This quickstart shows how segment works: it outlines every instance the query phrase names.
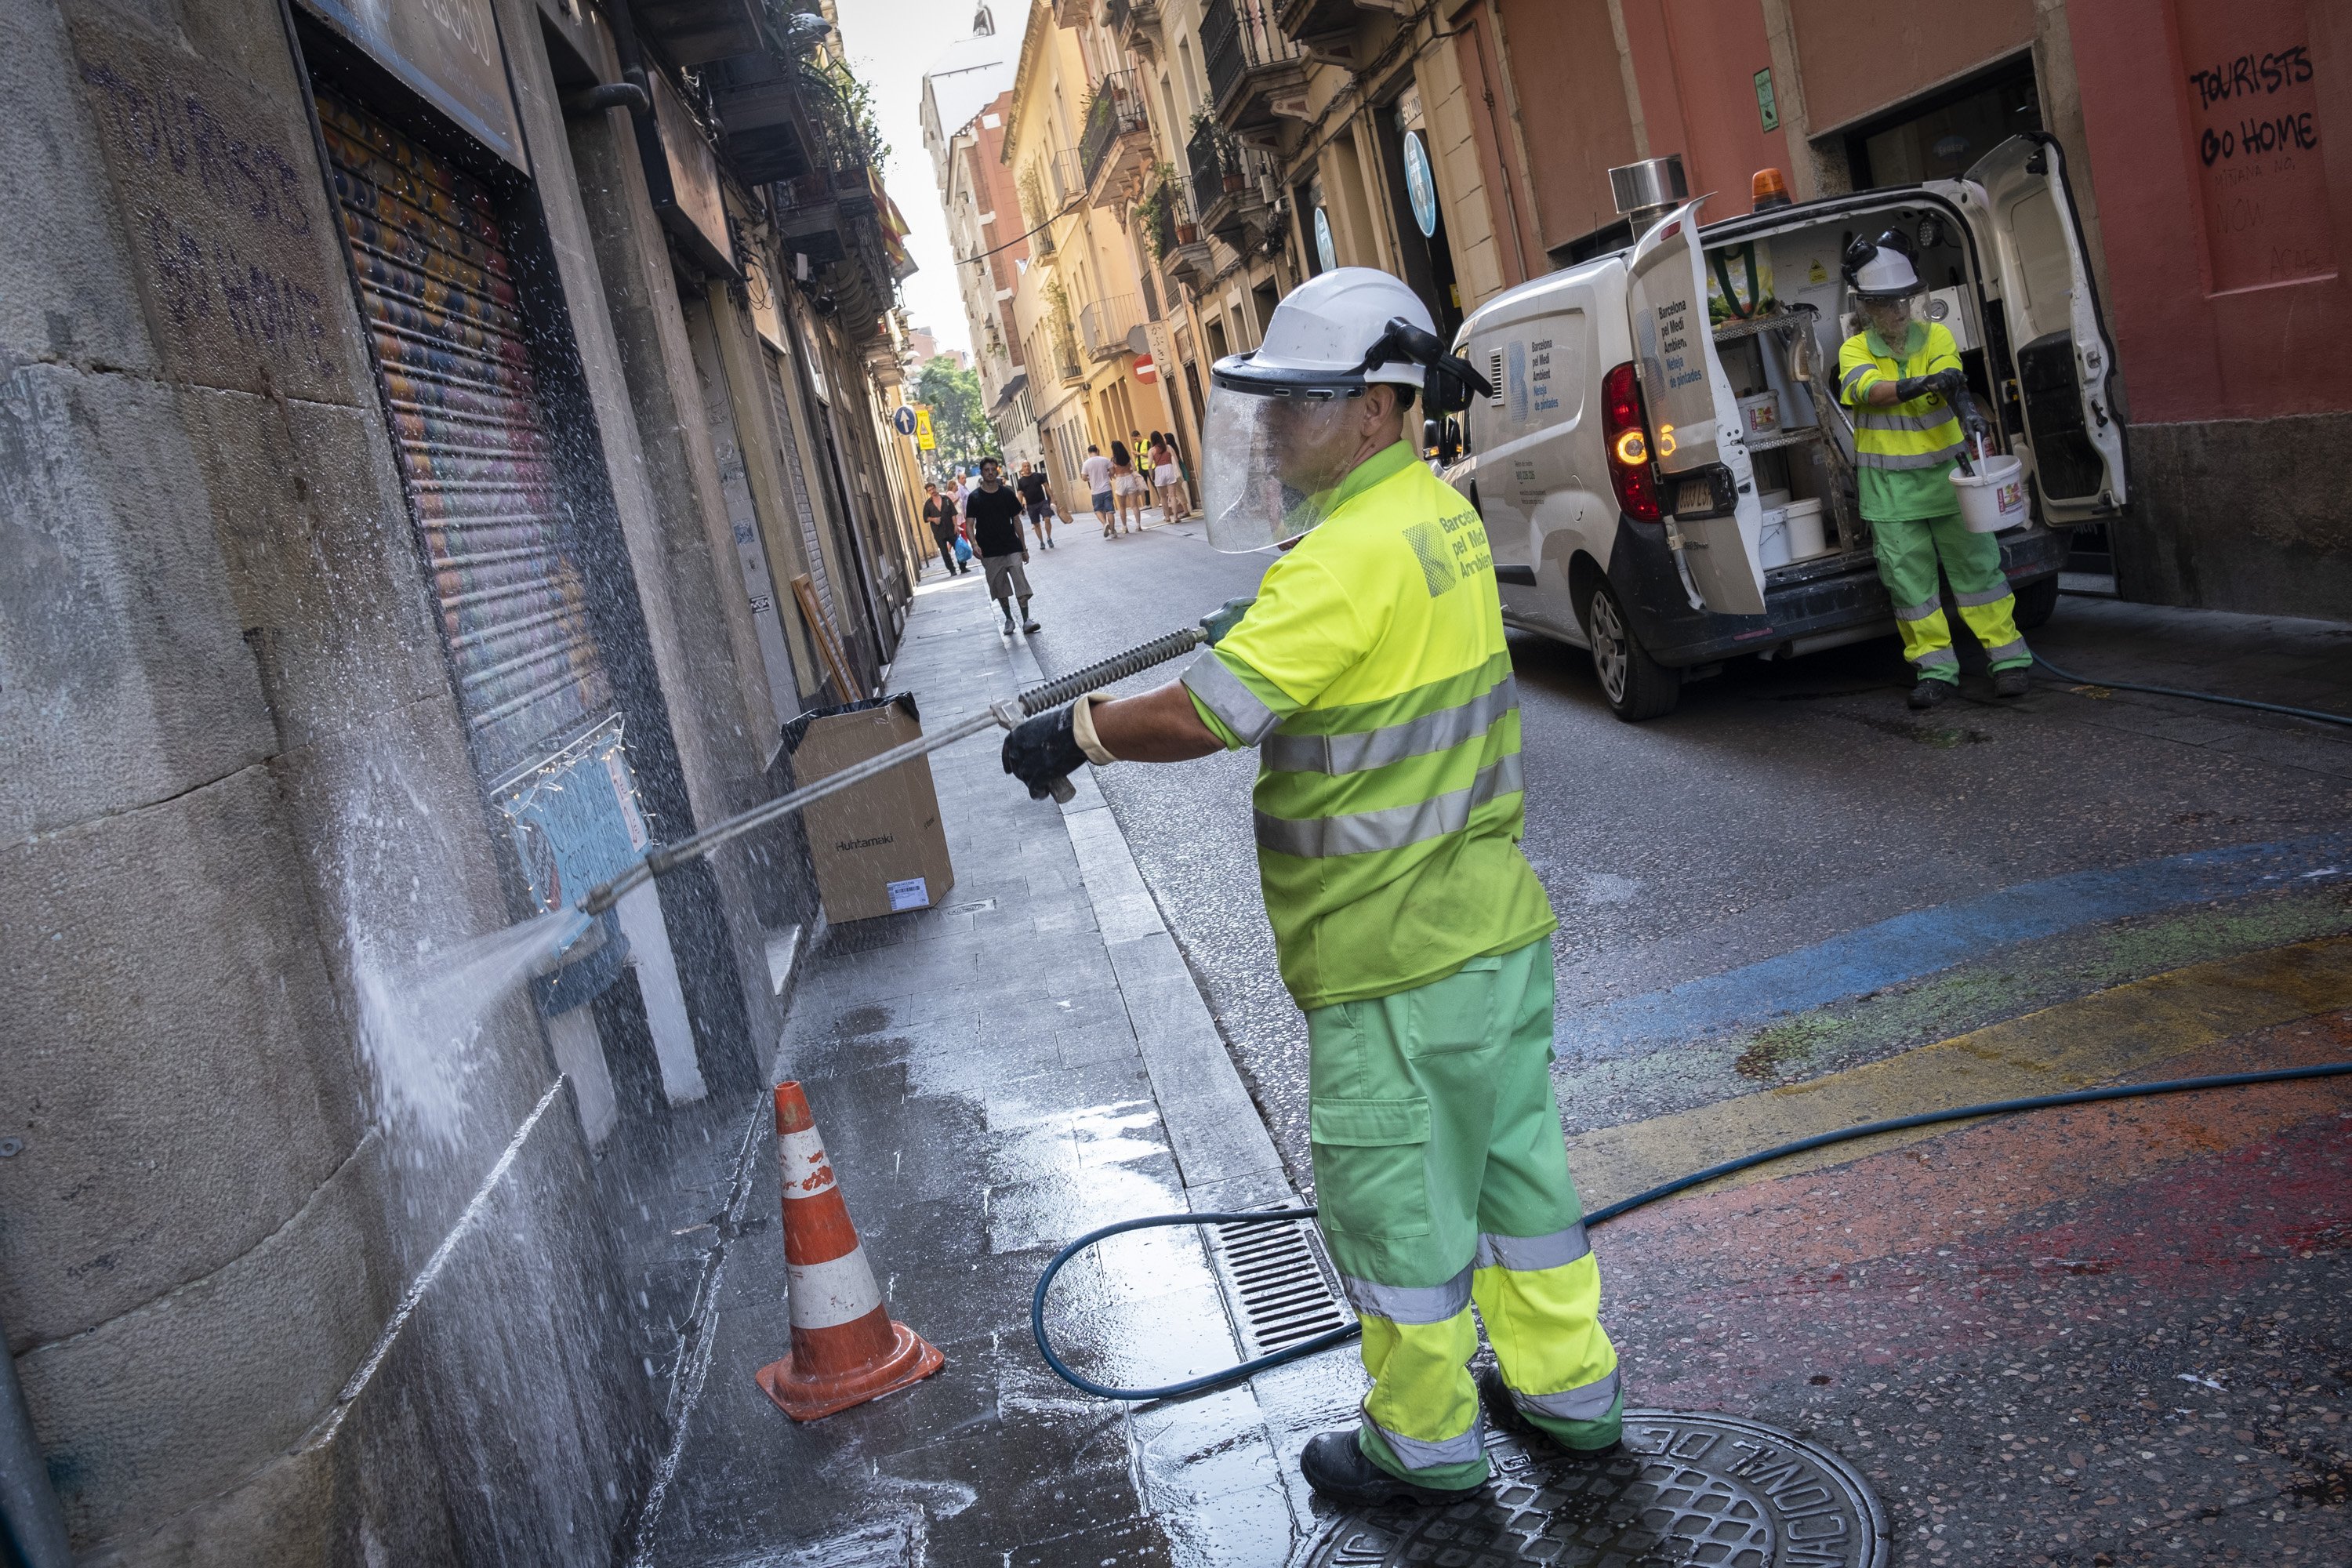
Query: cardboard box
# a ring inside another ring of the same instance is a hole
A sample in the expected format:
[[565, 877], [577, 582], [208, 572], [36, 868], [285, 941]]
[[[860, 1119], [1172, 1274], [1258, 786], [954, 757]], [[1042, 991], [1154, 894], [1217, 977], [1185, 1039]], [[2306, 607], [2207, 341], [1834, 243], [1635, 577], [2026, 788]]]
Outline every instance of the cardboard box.
[[[928, 758], [919, 757], [808, 806], [803, 816], [826, 921], [838, 924], [930, 907], [941, 902], [952, 885], [953, 875]], [[920, 723], [911, 694], [904, 694], [801, 715], [784, 731], [796, 784], [805, 785], [921, 736]]]

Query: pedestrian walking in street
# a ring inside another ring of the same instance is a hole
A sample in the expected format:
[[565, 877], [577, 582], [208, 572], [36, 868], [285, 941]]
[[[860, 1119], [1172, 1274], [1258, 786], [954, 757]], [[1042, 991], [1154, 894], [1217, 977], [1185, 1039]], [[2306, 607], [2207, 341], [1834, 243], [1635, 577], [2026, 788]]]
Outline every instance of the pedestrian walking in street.
[[[1473, 367], [1447, 353], [1421, 299], [1390, 274], [1349, 267], [1314, 277], [1276, 307], [1260, 348], [1217, 362], [1202, 440], [1220, 456], [1202, 499], [1213, 545], [1247, 551], [1304, 535], [1266, 570], [1255, 601], [1233, 601], [1202, 621], [1213, 641], [1177, 681], [1134, 699], [1086, 698], [1020, 725], [1005, 741], [1003, 763], [1037, 795], [1085, 762], [1177, 762], [1253, 744], [1261, 750], [1254, 813], [1262, 884], [1284, 981], [1307, 1016], [1310, 1142], [1323, 1229], [1363, 1329], [1361, 1359], [1373, 1382], [1356, 1429], [1313, 1437], [1301, 1466], [1314, 1489], [1348, 1506], [1457, 1501], [1486, 1479], [1482, 1405], [1588, 1460], [1617, 1447], [1623, 1409], [1616, 1352], [1599, 1321], [1600, 1279], [1570, 1173], [1551, 1078], [1554, 913], [1518, 843], [1523, 828], [1519, 712], [1493, 567], [1473, 509], [1419, 460], [1411, 421], [1417, 390], [1439, 416], [1491, 390]], [[1477, 1345], [1475, 1301], [1501, 1367], [1483, 1394], [1466, 1368]]]
[[980, 482], [966, 498], [966, 518], [983, 568], [991, 597], [997, 601], [1003, 616], [1003, 634], [1009, 637], [1015, 624], [1013, 601], [1017, 598], [1022, 629], [1034, 634], [1041, 626], [1028, 615], [1033, 594], [1024, 569], [1030, 557], [1022, 533], [1023, 503], [1017, 489], [1002, 482], [997, 458], [982, 458]]
[[1089, 487], [1092, 510], [1101, 526], [1104, 539], [1113, 538], [1116, 531], [1114, 521], [1113, 466], [1110, 459], [1102, 455], [1097, 446], [1090, 444], [1087, 448], [1088, 456], [1080, 467]]
[[1113, 491], [1118, 521], [1122, 531], [1139, 531], [1141, 526], [1140, 511], [1143, 482], [1135, 470], [1133, 453], [1127, 444], [1114, 437], [1110, 457]]
[[1159, 431], [1151, 433], [1149, 453], [1155, 495], [1166, 521], [1178, 521], [1189, 515], [1189, 500], [1185, 493], [1181, 468], [1177, 464], [1171, 439]]
[[2023, 696], [2033, 658], [2014, 621], [2014, 603], [1996, 536], [1967, 529], [1949, 478], [1970, 437], [1988, 433], [1983, 417], [1975, 408], [1952, 333], [1942, 322], [1924, 321], [1919, 307], [1925, 297], [1908, 237], [1892, 229], [1874, 241], [1858, 237], [1848, 249], [1843, 267], [1867, 326], [1842, 344], [1838, 395], [1853, 409], [1860, 512], [1871, 525], [1879, 574], [1892, 599], [1904, 651], [1916, 677], [1906, 703], [1912, 710], [1932, 709], [1958, 690], [1959, 668], [1942, 601], [1938, 567], [1948, 581], [1960, 616], [1988, 655], [1996, 697]]
[[956, 557], [955, 545], [958, 536], [957, 516], [954, 500], [941, 494], [936, 482], [927, 481], [925, 486], [926, 497], [922, 509], [923, 521], [939, 548], [943, 565], [951, 575], [969, 569]]
[[1032, 529], [1041, 547], [1049, 550], [1055, 548], [1052, 533], [1055, 518], [1055, 509], [1046, 479], [1041, 468], [1027, 461], [1024, 461], [1016, 486], [1024, 504]]

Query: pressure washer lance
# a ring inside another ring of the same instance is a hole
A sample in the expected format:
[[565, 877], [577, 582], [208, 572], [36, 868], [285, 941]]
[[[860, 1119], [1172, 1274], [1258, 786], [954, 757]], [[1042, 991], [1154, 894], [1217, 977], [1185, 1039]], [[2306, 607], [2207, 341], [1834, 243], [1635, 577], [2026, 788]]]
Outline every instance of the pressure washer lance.
[[[622, 874], [593, 889], [580, 907], [586, 915], [601, 916], [635, 888], [705, 857], [733, 839], [795, 812], [818, 800], [997, 725], [1008, 731], [1027, 719], [1189, 652], [1207, 641], [1207, 633], [1194, 626], [1169, 634], [1097, 663], [1048, 681], [962, 718], [938, 731], [929, 733], [751, 808], [674, 845], [656, 847]], [[1056, 801], [1067, 803], [1076, 792], [1066, 778], [1054, 780], [1049, 787]]]

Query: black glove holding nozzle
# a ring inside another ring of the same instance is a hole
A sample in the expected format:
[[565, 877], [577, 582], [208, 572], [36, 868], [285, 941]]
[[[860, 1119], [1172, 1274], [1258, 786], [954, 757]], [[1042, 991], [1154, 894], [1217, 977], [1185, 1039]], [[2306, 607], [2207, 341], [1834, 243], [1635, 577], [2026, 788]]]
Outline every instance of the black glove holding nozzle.
[[1073, 706], [1066, 705], [1023, 721], [1007, 735], [1001, 752], [1003, 769], [1026, 785], [1033, 799], [1043, 800], [1057, 793], [1055, 788], [1089, 761], [1075, 736]]
[[1954, 400], [1967, 393], [1968, 385], [1964, 373], [1956, 369], [1948, 369], [1919, 376], [1900, 379], [1895, 384], [1897, 401], [1906, 402], [1930, 392], [1939, 394], [1948, 400]]

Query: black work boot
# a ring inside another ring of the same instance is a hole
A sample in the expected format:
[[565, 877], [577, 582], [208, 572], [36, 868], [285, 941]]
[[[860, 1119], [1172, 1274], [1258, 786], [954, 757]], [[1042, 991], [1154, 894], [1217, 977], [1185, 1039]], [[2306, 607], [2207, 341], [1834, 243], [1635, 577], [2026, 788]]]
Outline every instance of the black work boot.
[[1957, 689], [1955, 683], [1923, 677], [1915, 684], [1906, 700], [1908, 707], [1914, 710], [1925, 710], [1937, 706], [1955, 694]]
[[1537, 1425], [1518, 1408], [1497, 1367], [1489, 1365], [1479, 1368], [1475, 1381], [1487, 1420], [1524, 1439], [1547, 1444], [1554, 1451], [1580, 1461], [1608, 1459], [1622, 1449], [1622, 1439], [1600, 1448], [1575, 1448]]
[[2026, 695], [2029, 689], [2028, 668], [2020, 667], [1993, 672], [1992, 691], [1997, 698], [2011, 699]]
[[1355, 1508], [1373, 1508], [1395, 1501], [1419, 1506], [1443, 1506], [1476, 1495], [1480, 1487], [1451, 1490], [1419, 1486], [1397, 1477], [1379, 1466], [1362, 1452], [1355, 1429], [1320, 1434], [1310, 1439], [1300, 1458], [1301, 1473], [1313, 1489], [1329, 1500]]

